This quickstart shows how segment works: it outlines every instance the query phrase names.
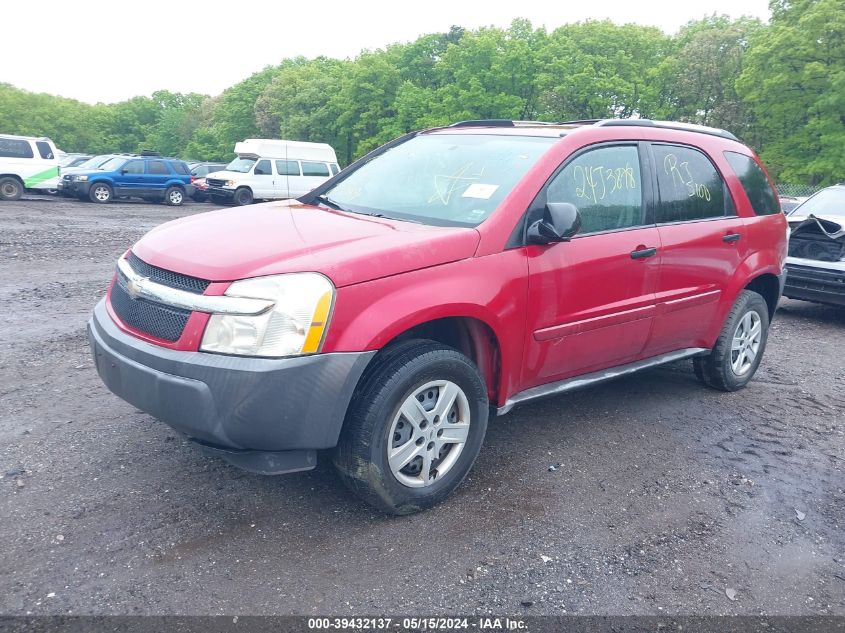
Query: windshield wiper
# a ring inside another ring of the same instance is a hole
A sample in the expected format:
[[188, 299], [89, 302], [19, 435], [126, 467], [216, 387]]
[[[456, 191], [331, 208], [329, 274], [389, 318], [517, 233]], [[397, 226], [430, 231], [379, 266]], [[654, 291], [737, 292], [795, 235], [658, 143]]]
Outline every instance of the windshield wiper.
[[345, 210], [339, 205], [327, 196], [321, 195], [314, 197], [313, 201], [335, 210]]

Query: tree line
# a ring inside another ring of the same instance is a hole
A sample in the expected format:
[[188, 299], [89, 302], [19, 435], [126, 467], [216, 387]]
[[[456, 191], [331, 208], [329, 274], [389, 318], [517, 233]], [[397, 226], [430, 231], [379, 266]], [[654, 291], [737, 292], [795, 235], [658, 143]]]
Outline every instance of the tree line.
[[0, 83], [0, 133], [51, 136], [64, 151], [110, 152], [155, 149], [167, 155], [208, 160], [229, 160], [236, 141], [255, 136], [331, 143], [344, 165], [403, 132], [469, 119], [500, 118], [551, 121], [630, 117], [678, 120], [726, 128], [760, 152], [774, 178], [781, 182], [823, 184], [845, 180], [845, 2], [841, 0], [770, 0], [770, 21], [712, 15], [692, 22], [671, 36], [654, 27], [598, 21], [569, 24], [549, 32], [519, 18], [507, 28], [451, 29], [448, 33], [423, 35], [415, 41], [363, 52], [353, 60], [292, 58], [270, 66], [214, 97], [163, 91], [117, 103], [90, 105], [62, 97], [28, 92]]

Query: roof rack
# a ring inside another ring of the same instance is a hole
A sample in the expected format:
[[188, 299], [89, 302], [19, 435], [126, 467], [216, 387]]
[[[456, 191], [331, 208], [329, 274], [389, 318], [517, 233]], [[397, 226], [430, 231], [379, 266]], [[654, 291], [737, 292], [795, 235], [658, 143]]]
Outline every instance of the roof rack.
[[504, 119], [490, 119], [468, 120], [454, 123], [447, 127], [511, 127], [534, 126], [585, 126], [589, 125], [605, 127], [615, 126], [656, 127], [666, 129], [672, 129], [682, 131], [690, 131], [717, 136], [736, 141], [740, 141], [735, 135], [723, 129], [688, 123], [669, 121], [657, 121], [649, 119], [589, 119], [557, 122], [523, 121]]
[[559, 125], [559, 123], [553, 122], [500, 119], [480, 119], [478, 120], [469, 120], [456, 122], [448, 126], [453, 128], [458, 127], [514, 127], [537, 126], [552, 126]]
[[647, 119], [605, 119], [597, 122], [593, 125], [605, 127], [608, 126], [626, 126], [649, 127], [656, 127], [664, 129], [672, 129], [682, 131], [689, 131], [707, 134], [736, 141], [740, 141], [735, 135], [723, 129], [710, 127], [696, 124], [670, 121], [658, 121]]

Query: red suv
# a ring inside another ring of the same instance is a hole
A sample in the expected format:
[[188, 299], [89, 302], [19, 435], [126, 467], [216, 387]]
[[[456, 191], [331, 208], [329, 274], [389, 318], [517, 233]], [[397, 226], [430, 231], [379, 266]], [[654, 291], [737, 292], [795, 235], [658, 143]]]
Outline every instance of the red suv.
[[745, 387], [760, 364], [771, 319], [782, 291], [788, 227], [770, 182], [754, 153], [726, 131], [674, 123], [622, 119], [547, 125], [496, 120], [467, 122], [405, 135], [370, 153], [301, 199], [200, 214], [164, 224], [147, 234], [120, 259], [106, 298], [95, 307], [88, 331], [99, 375], [114, 393], [180, 431], [208, 451], [252, 472], [276, 474], [314, 468], [319, 449], [332, 449], [336, 468], [353, 491], [385, 512], [405, 515], [444, 500], [470, 470], [484, 439], [489, 413], [502, 415], [518, 404], [677, 359], [692, 358], [696, 375], [709, 386], [728, 391]]

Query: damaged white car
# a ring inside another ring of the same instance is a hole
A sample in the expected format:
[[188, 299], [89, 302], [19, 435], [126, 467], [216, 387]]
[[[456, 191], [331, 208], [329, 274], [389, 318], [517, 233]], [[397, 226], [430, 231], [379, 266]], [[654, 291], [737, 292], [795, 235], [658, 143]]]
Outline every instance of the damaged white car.
[[822, 189], [793, 210], [787, 217], [791, 230], [788, 255], [786, 264], [787, 276], [783, 296], [795, 299], [845, 306], [845, 183]]

